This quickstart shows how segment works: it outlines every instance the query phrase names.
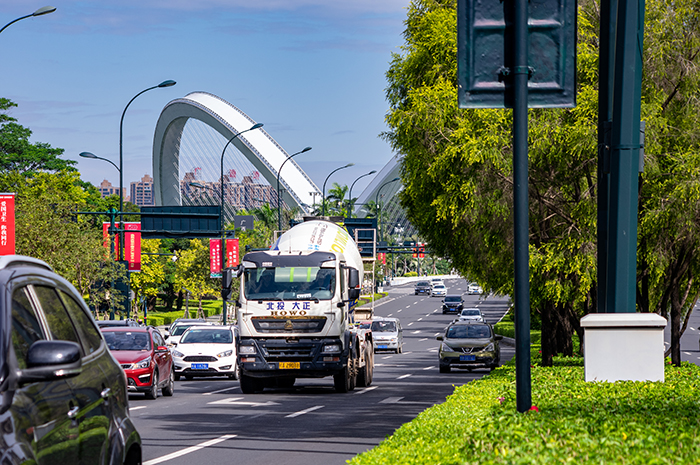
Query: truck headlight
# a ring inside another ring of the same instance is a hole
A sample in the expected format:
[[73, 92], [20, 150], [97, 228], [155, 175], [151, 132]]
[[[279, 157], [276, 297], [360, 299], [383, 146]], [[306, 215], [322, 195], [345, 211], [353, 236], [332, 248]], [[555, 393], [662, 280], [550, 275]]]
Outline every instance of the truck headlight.
[[329, 345], [324, 345], [322, 349], [322, 353], [340, 353], [341, 349], [340, 344], [327, 344]]
[[239, 351], [240, 354], [256, 354], [256, 350], [254, 346], [240, 346]]
[[233, 352], [232, 350], [228, 350], [223, 352], [222, 352], [218, 354], [217, 355], [218, 358], [221, 358], [231, 356]]
[[134, 364], [134, 369], [138, 369], [147, 368], [150, 366], [152, 358], [150, 356]]

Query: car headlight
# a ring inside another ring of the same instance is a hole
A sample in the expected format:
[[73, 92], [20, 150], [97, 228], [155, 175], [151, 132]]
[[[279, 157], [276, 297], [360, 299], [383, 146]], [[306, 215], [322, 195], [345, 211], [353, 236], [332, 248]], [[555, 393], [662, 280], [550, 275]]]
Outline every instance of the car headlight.
[[173, 356], [179, 358], [183, 358], [184, 356], [185, 355], [177, 350], [172, 350], [171, 352]]
[[217, 355], [218, 358], [221, 358], [231, 356], [233, 352], [232, 350], [228, 350], [223, 352], [222, 352], [218, 354]]
[[256, 351], [255, 346], [240, 346], [239, 349], [239, 353], [242, 354], [256, 354]]
[[495, 347], [494, 343], [489, 343], [486, 347], [481, 350], [484, 351], [488, 351], [486, 352], [493, 351], [494, 351]]
[[322, 349], [322, 353], [340, 353], [341, 349], [340, 344], [327, 344], [329, 345], [324, 345]]
[[150, 356], [134, 364], [134, 369], [138, 369], [147, 368], [150, 366], [152, 358]]
[[443, 342], [441, 345], [441, 346], [440, 350], [444, 352], [454, 352], [454, 348], [453, 350], [450, 346]]

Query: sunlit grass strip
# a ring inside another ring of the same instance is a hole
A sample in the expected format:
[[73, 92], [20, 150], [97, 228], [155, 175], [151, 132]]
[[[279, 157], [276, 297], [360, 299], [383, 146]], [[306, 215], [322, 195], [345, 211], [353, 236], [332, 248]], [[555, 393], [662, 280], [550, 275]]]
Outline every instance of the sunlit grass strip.
[[501, 367], [485, 378], [458, 387], [445, 403], [432, 407], [398, 430], [375, 448], [354, 458], [351, 464], [537, 464], [571, 463], [606, 464], [700, 464], [700, 367], [685, 362], [680, 368], [666, 366], [666, 383], [639, 382], [585, 383], [581, 358], [557, 359], [559, 365], [552, 368], [532, 367], [533, 404], [540, 410], [520, 414], [515, 411], [515, 368], [510, 366]]

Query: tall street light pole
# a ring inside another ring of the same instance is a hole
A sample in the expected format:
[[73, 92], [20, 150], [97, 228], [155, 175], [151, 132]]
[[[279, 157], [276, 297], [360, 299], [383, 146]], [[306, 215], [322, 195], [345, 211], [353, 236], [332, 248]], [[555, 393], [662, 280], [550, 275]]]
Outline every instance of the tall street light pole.
[[380, 241], [384, 240], [383, 239], [383, 233], [381, 225], [381, 210], [379, 204], [379, 195], [382, 188], [389, 184], [397, 181], [401, 179], [397, 177], [393, 179], [382, 184], [377, 191], [376, 197], [375, 199], [375, 203], [377, 210], [379, 225], [378, 223], [380, 234]]
[[325, 188], [327, 180], [329, 179], [331, 175], [338, 171], [349, 167], [354, 166], [354, 163], [350, 163], [346, 165], [341, 167], [334, 170], [328, 175], [324, 181], [323, 185], [322, 200], [323, 204], [322, 209], [322, 216], [326, 216], [326, 207]]
[[[123, 123], [126, 111], [134, 100], [139, 96], [148, 91], [158, 88], [162, 88], [174, 86], [176, 82], [172, 80], [166, 80], [155, 86], [145, 89], [134, 96], [128, 103], [124, 109], [121, 116], [120, 123], [119, 150], [119, 185], [120, 207], [120, 229], [122, 229], [124, 225], [123, 210]], [[124, 238], [124, 234], [120, 234], [119, 260], [123, 261]]]
[[348, 213], [349, 217], [352, 217], [352, 206], [353, 208], [355, 202], [353, 200], [352, 195], [352, 191], [355, 184], [358, 180], [362, 178], [370, 175], [376, 173], [376, 170], [373, 170], [369, 172], [360, 176], [353, 181], [349, 190], [349, 198]]
[[57, 10], [56, 8], [51, 6], [45, 6], [40, 8], [31, 14], [20, 17], [8, 23], [0, 29], [0, 33], [6, 29], [9, 26], [23, 19], [31, 17], [39, 16], [51, 13]]
[[[221, 205], [220, 216], [221, 234], [222, 268], [225, 268], [225, 239], [224, 210], [224, 166], [223, 162], [225, 153], [227, 148], [236, 138], [249, 131], [263, 127], [263, 123], [257, 123], [248, 129], [239, 132], [229, 139], [222, 150], [221, 159], [221, 176], [220, 181], [221, 185], [220, 194], [220, 199]], [[227, 323], [227, 311], [226, 298], [222, 295], [222, 321], [225, 326]], [[222, 269], [222, 292], [225, 286], [225, 275]]]
[[278, 230], [282, 231], [281, 230], [281, 212], [282, 204], [281, 200], [280, 181], [280, 174], [283, 167], [286, 163], [288, 161], [295, 156], [309, 151], [313, 148], [309, 146], [310, 147], [306, 147], [300, 151], [295, 153], [291, 155], [283, 162], [278, 171], [277, 178], [277, 190], [278, 224]]

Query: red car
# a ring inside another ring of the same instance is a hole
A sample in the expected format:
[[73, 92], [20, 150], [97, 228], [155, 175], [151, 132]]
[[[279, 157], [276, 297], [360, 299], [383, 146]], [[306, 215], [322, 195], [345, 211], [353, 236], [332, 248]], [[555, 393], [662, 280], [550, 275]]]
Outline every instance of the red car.
[[144, 392], [147, 398], [156, 399], [160, 388], [164, 396], [172, 396], [174, 392], [174, 367], [171, 353], [159, 331], [150, 325], [149, 327], [106, 327], [101, 329], [108, 346], [112, 354], [121, 365], [126, 374], [129, 392]]

